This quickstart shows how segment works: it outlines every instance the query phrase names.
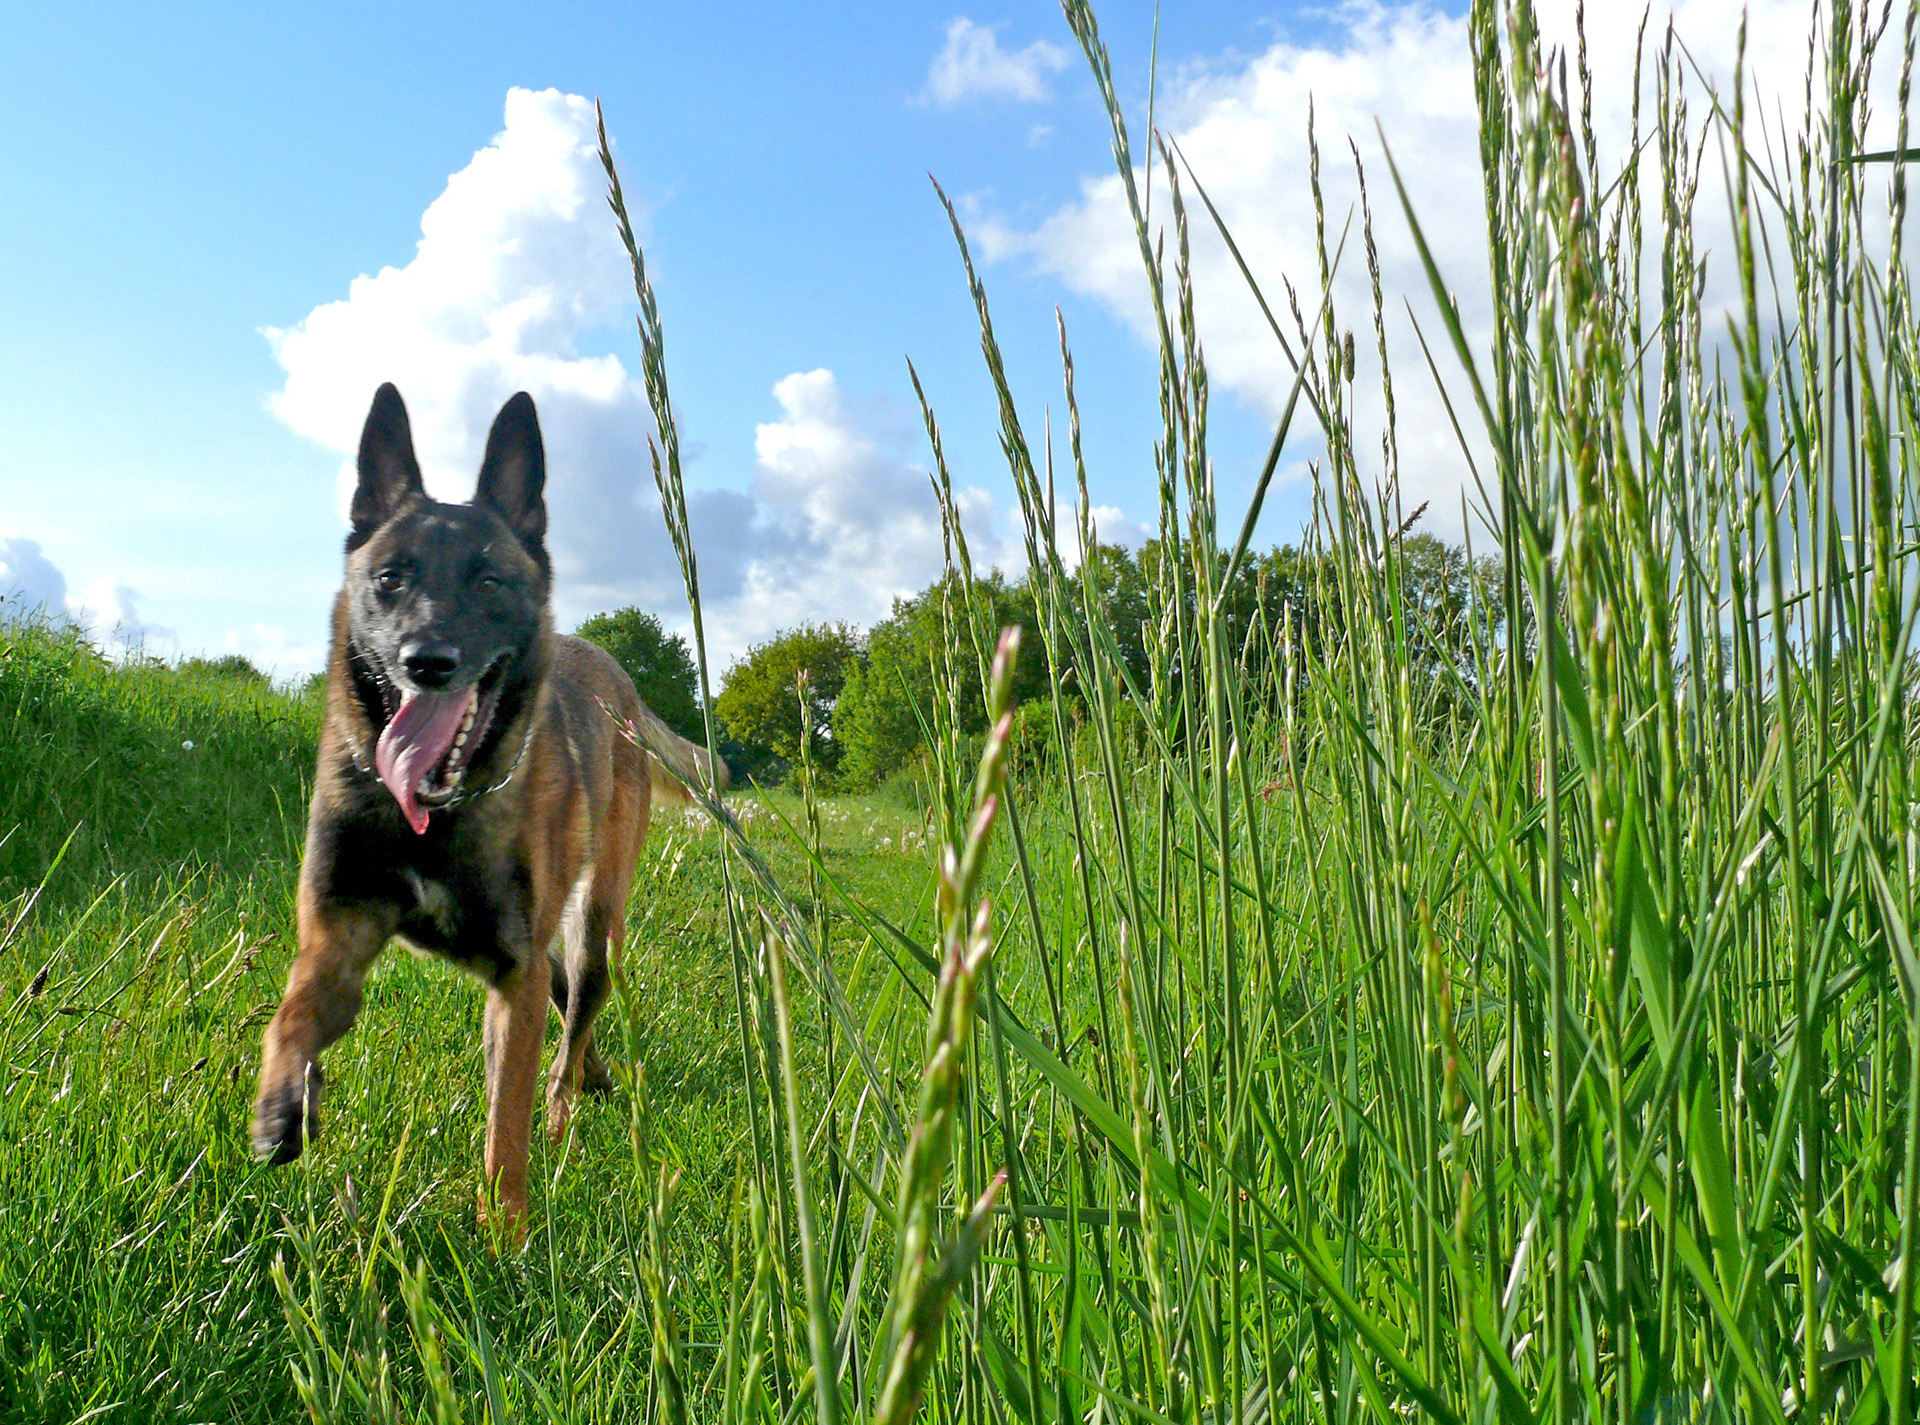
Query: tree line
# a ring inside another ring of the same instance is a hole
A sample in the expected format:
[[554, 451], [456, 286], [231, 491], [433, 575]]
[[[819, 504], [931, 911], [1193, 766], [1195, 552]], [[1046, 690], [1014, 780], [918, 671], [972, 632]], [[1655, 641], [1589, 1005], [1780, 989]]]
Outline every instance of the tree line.
[[[960, 727], [974, 733], [986, 727], [972, 641], [957, 575], [951, 574], [910, 597], [895, 599], [890, 615], [863, 633], [846, 622], [803, 624], [752, 646], [727, 671], [713, 707], [720, 750], [740, 777], [776, 782], [800, 761], [803, 729], [811, 728], [810, 759], [827, 786], [864, 791], [918, 766], [937, 699], [958, 690]], [[1308, 653], [1343, 635], [1341, 582], [1330, 556], [1284, 544], [1242, 560], [1222, 607], [1231, 647], [1250, 675], [1250, 686], [1281, 692], [1285, 646], [1293, 648], [1298, 675], [1309, 665]], [[1442, 697], [1472, 680], [1467, 614], [1478, 587], [1498, 587], [1498, 573], [1435, 535], [1420, 532], [1402, 539], [1409, 673]], [[1101, 621], [1129, 674], [1144, 690], [1154, 665], [1179, 678], [1178, 659], [1154, 658], [1167, 600], [1158, 596], [1165, 550], [1157, 540], [1135, 550], [1103, 544], [1075, 577], [1084, 605]], [[656, 617], [635, 607], [590, 617], [576, 632], [614, 655], [662, 721], [693, 741], [705, 741], [695, 665], [684, 637], [667, 633]], [[1021, 624], [1026, 648], [1039, 649], [1042, 632], [1030, 585], [994, 571], [974, 581], [971, 598], [993, 628]], [[1014, 693], [1030, 709], [1053, 697], [1077, 697], [1071, 655], [1062, 658], [1057, 687], [1040, 656], [1021, 660]], [[808, 706], [803, 716], [799, 688], [803, 669]]]

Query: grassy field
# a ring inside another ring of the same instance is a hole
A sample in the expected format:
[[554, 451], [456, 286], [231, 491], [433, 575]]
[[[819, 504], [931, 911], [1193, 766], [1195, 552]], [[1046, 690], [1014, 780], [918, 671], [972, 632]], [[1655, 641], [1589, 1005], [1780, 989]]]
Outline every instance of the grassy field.
[[[928, 710], [924, 803], [734, 797], [651, 841], [607, 1041], [623, 1082], [539, 1168], [527, 1247], [496, 1255], [472, 1223], [480, 1131], [477, 992], [440, 967], [389, 957], [358, 1029], [331, 1053], [328, 1133], [296, 1168], [256, 1169], [244, 1151], [252, 1056], [285, 964], [311, 706], [179, 671], [110, 667], [48, 634], [8, 634], [0, 662], [0, 1055], [0, 1413], [11, 1419], [967, 1422], [1913, 1420], [1920, 1183], [1920, 829], [1914, 824], [1917, 338], [1904, 255], [1903, 172], [1865, 145], [1870, 66], [1909, 69], [1914, 26], [1877, 35], [1849, 11], [1821, 17], [1803, 145], [1749, 132], [1736, 75], [1710, 96], [1677, 49], [1649, 36], [1634, 183], [1586, 130], [1584, 68], [1547, 62], [1525, 5], [1471, 7], [1491, 271], [1432, 275], [1431, 363], [1461, 424], [1481, 542], [1463, 598], [1440, 607], [1410, 597], [1396, 446], [1354, 426], [1357, 342], [1380, 342], [1392, 292], [1352, 315], [1322, 297], [1336, 262], [1373, 264], [1375, 223], [1411, 222], [1382, 171], [1344, 246], [1335, 222], [1296, 303], [1247, 279], [1300, 375], [1250, 511], [1218, 510], [1206, 439], [1209, 389], [1188, 286], [1189, 225], [1213, 221], [1195, 179], [1162, 150], [1128, 129], [1089, 10], [1065, 8], [1105, 98], [1161, 336], [1160, 522], [1143, 681], [1131, 672], [1089, 580], [1061, 561], [1093, 504], [1063, 331], [1064, 418], [1040, 441], [1003, 375], [986, 289], [965, 263], [1024, 526], [1040, 636], [1019, 652], [1073, 694], [1016, 723], [951, 501], [944, 693]], [[1305, 595], [1237, 642], [1220, 612], [1283, 450], [1311, 424], [1324, 444]], [[661, 315], [614, 182], [613, 205], [633, 258], [660, 487], [705, 657]], [[1706, 169], [1723, 153], [1734, 310], [1703, 311]], [[1446, 293], [1487, 282], [1496, 330], [1469, 342]], [[993, 712], [988, 735], [962, 726], [963, 687]]]
[[[363, 1350], [360, 1281], [372, 1247], [429, 1270], [435, 1307], [485, 1324], [514, 1404], [549, 1391], [559, 1418], [630, 1420], [649, 1373], [649, 1319], [634, 1265], [647, 1177], [633, 1157], [631, 1096], [588, 1102], [568, 1153], [535, 1159], [548, 1187], [527, 1253], [497, 1261], [476, 1237], [473, 1207], [484, 1118], [479, 985], [446, 968], [393, 950], [373, 975], [360, 1028], [329, 1057], [330, 1110], [322, 1145], [291, 1170], [250, 1163], [246, 1138], [261, 1034], [292, 955], [292, 903], [318, 708], [269, 689], [159, 668], [110, 668], [77, 641], [36, 630], [0, 630], [0, 765], [30, 774], [6, 780], [11, 830], [0, 920], [0, 1041], [10, 1087], [0, 1106], [0, 1414], [6, 1420], [289, 1420], [302, 1414], [290, 1372], [300, 1341], [270, 1271], [284, 1257], [299, 1301], [336, 1345]], [[652, 833], [635, 895], [624, 983], [634, 1014], [607, 1013], [601, 1035], [619, 1064], [648, 1066], [652, 1142], [683, 1171], [674, 1243], [681, 1274], [724, 1297], [728, 1237], [746, 1133], [716, 830], [703, 816], [666, 808]], [[838, 877], [909, 926], [927, 920], [926, 857], [918, 812], [894, 803], [846, 800], [824, 808], [820, 851]], [[833, 923], [829, 940], [855, 993], [876, 975]], [[391, 1270], [381, 1270], [373, 1291], [407, 1326]], [[796, 851], [772, 850], [774, 872], [806, 882]], [[411, 1351], [395, 1382], [403, 1396], [421, 1387]], [[776, 813], [742, 804], [749, 827], [771, 827]], [[700, 1328], [710, 1365], [716, 1320]]]

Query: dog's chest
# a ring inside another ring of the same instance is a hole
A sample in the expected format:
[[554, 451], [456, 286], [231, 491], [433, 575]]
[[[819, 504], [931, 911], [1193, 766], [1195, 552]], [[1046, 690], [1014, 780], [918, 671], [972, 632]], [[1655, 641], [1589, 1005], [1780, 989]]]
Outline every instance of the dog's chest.
[[426, 877], [409, 867], [401, 873], [414, 897], [414, 907], [403, 925], [403, 933], [409, 925], [428, 931], [438, 941], [451, 942], [458, 938], [459, 930], [458, 909], [451, 892], [444, 882]]
[[514, 962], [503, 941], [500, 908], [473, 887], [463, 887], [407, 867], [399, 873], [412, 902], [405, 906], [396, 932], [407, 944], [452, 960], [496, 981]]

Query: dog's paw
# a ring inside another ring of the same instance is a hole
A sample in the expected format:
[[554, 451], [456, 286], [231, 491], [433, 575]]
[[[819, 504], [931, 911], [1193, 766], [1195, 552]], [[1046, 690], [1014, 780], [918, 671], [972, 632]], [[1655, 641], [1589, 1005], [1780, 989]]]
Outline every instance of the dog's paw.
[[589, 1059], [583, 1068], [582, 1087], [587, 1093], [603, 1097], [614, 1095], [616, 1085], [610, 1071], [605, 1063], [596, 1056]]
[[524, 1244], [528, 1236], [530, 1215], [524, 1191], [495, 1193], [483, 1184], [479, 1191], [476, 1207], [476, 1225], [490, 1252], [497, 1257], [516, 1251]]
[[257, 1160], [280, 1166], [300, 1157], [307, 1142], [316, 1137], [319, 1130], [319, 1097], [323, 1080], [318, 1064], [309, 1064], [304, 1078], [290, 1078], [272, 1086], [263, 1085], [255, 1110], [252, 1129], [252, 1149]]

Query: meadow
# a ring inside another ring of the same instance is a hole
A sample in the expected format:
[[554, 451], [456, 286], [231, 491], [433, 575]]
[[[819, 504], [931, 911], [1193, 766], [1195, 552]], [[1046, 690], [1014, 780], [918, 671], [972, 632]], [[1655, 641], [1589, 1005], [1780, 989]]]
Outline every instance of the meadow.
[[[1042, 434], [1003, 374], [987, 292], [953, 223], [1025, 530], [1035, 628], [1017, 649], [993, 626], [950, 498], [940, 666], [918, 774], [871, 798], [815, 796], [805, 762], [779, 793], [740, 792], [659, 824], [642, 866], [617, 995], [601, 1030], [621, 1085], [536, 1164], [530, 1239], [506, 1251], [476, 1230], [479, 993], [443, 968], [388, 954], [357, 1029], [331, 1052], [326, 1136], [292, 1169], [253, 1166], [244, 1133], [258, 1033], [282, 978], [315, 709], [301, 698], [192, 671], [115, 665], [47, 629], [0, 633], [0, 1202], [0, 1416], [6, 1419], [1139, 1422], [1913, 1420], [1920, 1181], [1920, 831], [1914, 820], [1916, 334], [1904, 255], [1904, 116], [1891, 151], [1865, 148], [1870, 67], [1893, 67], [1904, 107], [1915, 29], [1844, 9], [1818, 17], [1812, 111], [1795, 131], [1751, 130], [1737, 73], [1710, 90], [1668, 37], [1647, 35], [1633, 182], [1590, 133], [1584, 59], [1548, 62], [1524, 4], [1472, 6], [1490, 271], [1432, 273], [1419, 371], [1388, 359], [1375, 225], [1418, 222], [1388, 164], [1352, 222], [1326, 214], [1316, 280], [1278, 292], [1245, 275], [1297, 377], [1248, 509], [1217, 507], [1187, 253], [1211, 206], [1173, 148], [1128, 125], [1089, 9], [1065, 10], [1104, 97], [1160, 335], [1159, 545], [1133, 665], [1104, 603], [1088, 524], [1099, 489], [1081, 460], [1069, 334], [1062, 330], [1063, 420]], [[1440, 380], [1459, 426], [1477, 537], [1458, 601], [1417, 598], [1394, 439], [1356, 430], [1356, 342], [1378, 343], [1389, 381]], [[1306, 585], [1230, 638], [1223, 601], [1250, 555], [1267, 486], [1292, 445], [1320, 450]], [[658, 480], [707, 667], [661, 313], [607, 156], [612, 206], [633, 260]], [[1736, 307], [1706, 310], [1702, 243], [1721, 165]], [[1059, 696], [1026, 714], [1010, 706], [1013, 661], [1044, 665]], [[1342, 262], [1374, 273], [1371, 311], [1341, 312], [1326, 294]], [[1471, 341], [1448, 293], [1487, 283], [1495, 330]], [[938, 486], [948, 489], [934, 406], [922, 396]]]
[[[304, 1415], [289, 1367], [301, 1363], [298, 1301], [338, 1348], [367, 1349], [352, 1333], [392, 1306], [397, 1344], [410, 1339], [396, 1275], [379, 1271], [374, 1299], [352, 1289], [382, 1253], [427, 1270], [454, 1332], [489, 1331], [516, 1407], [550, 1390], [558, 1418], [629, 1420], [650, 1359], [648, 1317], [632, 1254], [644, 1222], [629, 1089], [618, 1102], [588, 1101], [568, 1153], [538, 1159], [549, 1187], [530, 1248], [498, 1259], [474, 1224], [477, 1148], [483, 1124], [479, 983], [394, 949], [374, 973], [361, 1026], [329, 1057], [330, 1107], [321, 1147], [289, 1171], [253, 1165], [246, 1142], [261, 1032], [283, 985], [319, 700], [189, 669], [113, 665], [72, 633], [20, 625], [0, 631], [5, 764], [32, 777], [10, 780], [2, 1019], [11, 1090], [0, 1113], [0, 1419], [289, 1420]], [[673, 1244], [703, 1280], [723, 1284], [744, 1121], [716, 828], [704, 814], [669, 806], [659, 811], [636, 892], [623, 987], [634, 1013], [607, 1012], [601, 1033], [613, 1057], [669, 1087], [643, 1096], [653, 1141], [685, 1173]], [[842, 799], [823, 812], [819, 853], [847, 884], [911, 924], [928, 913], [918, 888], [926, 866], [921, 812], [897, 801]], [[774, 831], [798, 803], [781, 793], [738, 810], [754, 831]], [[393, 1375], [401, 1399], [423, 1386], [412, 1350]], [[774, 844], [771, 867], [804, 883], [805, 860]], [[339, 1418], [367, 1418], [367, 1404], [344, 1385]], [[275, 1261], [285, 1260], [295, 1299], [275, 1289]], [[849, 984], [873, 978], [847, 953]], [[451, 1363], [464, 1389], [471, 1361]]]

